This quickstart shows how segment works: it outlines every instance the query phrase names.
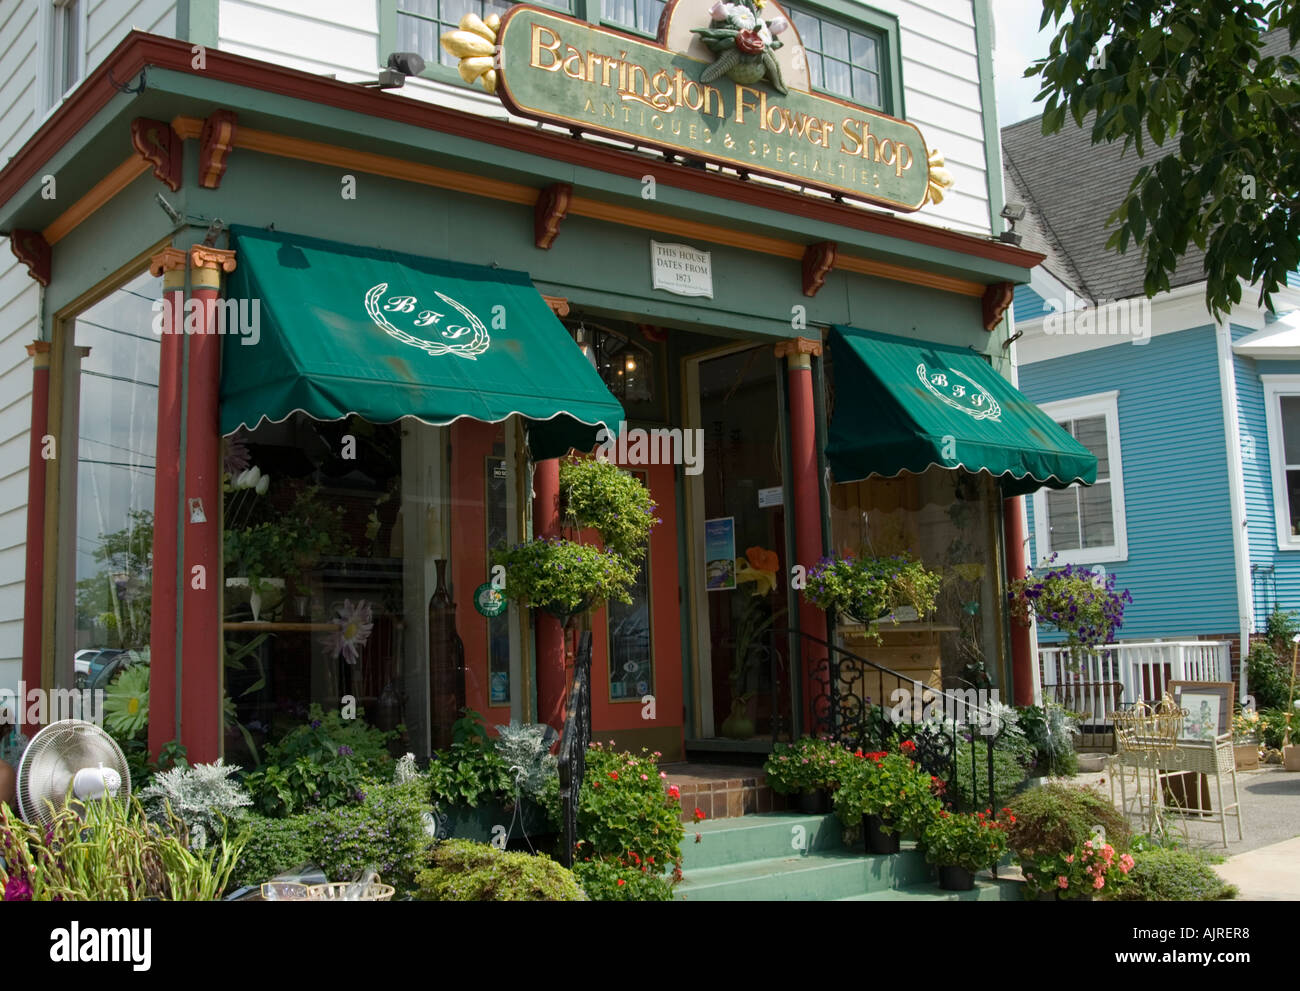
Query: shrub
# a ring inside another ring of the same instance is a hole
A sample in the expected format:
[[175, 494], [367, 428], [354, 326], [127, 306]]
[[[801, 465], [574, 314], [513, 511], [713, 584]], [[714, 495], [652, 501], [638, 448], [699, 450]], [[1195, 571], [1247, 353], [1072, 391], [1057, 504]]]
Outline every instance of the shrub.
[[151, 821], [165, 823], [172, 815], [183, 823], [194, 847], [199, 848], [224, 834], [232, 820], [238, 820], [252, 801], [247, 792], [237, 783], [230, 780], [230, 775], [239, 771], [237, 766], [224, 764], [219, 758], [216, 763], [174, 768], [157, 774], [151, 783], [140, 792], [141, 801]]
[[313, 858], [331, 881], [354, 880], [368, 867], [377, 870], [382, 880], [400, 889], [412, 884], [424, 853], [432, 841], [432, 810], [425, 785], [416, 781], [403, 785], [388, 784], [373, 786], [360, 804], [317, 812], [311, 817], [310, 826]]
[[448, 748], [434, 753], [426, 770], [426, 778], [435, 803], [476, 807], [481, 803], [512, 798], [515, 790], [515, 784], [506, 762], [493, 747], [474, 741], [455, 742]]
[[247, 837], [223, 838], [203, 851], [190, 850], [184, 835], [149, 822], [139, 801], [122, 802], [109, 798], [88, 802], [81, 817], [70, 806], [58, 811], [49, 826], [27, 824], [12, 818], [8, 806], [0, 802], [0, 848], [5, 852], [0, 864], [0, 900], [127, 901], [154, 899], [169, 901], [215, 900], [221, 896]]
[[424, 900], [455, 901], [572, 901], [587, 900], [573, 873], [543, 855], [503, 852], [490, 845], [454, 839], [438, 843], [428, 851], [427, 866], [416, 875], [417, 898]]
[[[1283, 745], [1286, 728], [1286, 710], [1282, 708], [1275, 708], [1260, 711], [1256, 727], [1261, 743], [1265, 746], [1272, 749], [1280, 749]], [[1300, 735], [1300, 713], [1292, 717], [1292, 735], [1293, 739]]]
[[1247, 659], [1247, 682], [1249, 693], [1254, 697], [1257, 710], [1284, 709], [1289, 702], [1290, 684], [1289, 659], [1284, 661], [1266, 640], [1252, 641]]
[[662, 875], [654, 872], [645, 865], [638, 866], [634, 863], [603, 860], [584, 860], [574, 864], [573, 872], [589, 898], [598, 901], [671, 901], [673, 896], [672, 882]]
[[1108, 841], [1121, 851], [1126, 851], [1129, 845], [1130, 831], [1124, 816], [1114, 807], [1107, 796], [1092, 788], [1079, 788], [1053, 783], [1025, 791], [1010, 801], [1010, 812], [1016, 817], [1008, 832], [1009, 846], [1023, 863], [1042, 856], [1071, 853], [1091, 838], [1095, 826], [1103, 826]]
[[1078, 760], [1074, 745], [1074, 738], [1079, 732], [1079, 722], [1072, 717], [1059, 704], [1047, 702], [1044, 706], [1029, 706], [1019, 709], [1019, 723], [1027, 741], [1034, 748], [1034, 755], [1036, 766], [1049, 776], [1074, 776], [1078, 771]]
[[937, 782], [910, 758], [917, 748], [911, 741], [903, 741], [898, 752], [855, 752], [834, 796], [835, 813], [847, 827], [858, 827], [863, 816], [878, 816], [882, 822], [882, 831], [887, 833], [895, 831], [920, 832], [938, 816], [941, 805], [934, 792]]
[[249, 835], [249, 841], [242, 851], [231, 877], [232, 887], [257, 886], [284, 872], [314, 861], [310, 816], [302, 815], [276, 819], [254, 814], [247, 816], [241, 826]]
[[1203, 857], [1193, 852], [1174, 849], [1153, 849], [1136, 853], [1133, 867], [1129, 874], [1129, 883], [1118, 895], [1124, 900], [1155, 901], [1208, 901], [1234, 898], [1238, 892], [1236, 888], [1222, 880]]
[[998, 862], [1006, 852], [1007, 844], [1004, 825], [982, 813], [961, 814], [941, 811], [938, 817], [922, 832], [920, 840], [927, 862], [941, 866], [954, 866], [973, 872], [990, 868]]
[[776, 793], [783, 794], [794, 794], [826, 788], [834, 789], [852, 754], [847, 749], [832, 741], [803, 738], [793, 744], [778, 743], [764, 765], [767, 782]]
[[[993, 793], [990, 807], [988, 753], [984, 738], [977, 738], [976, 742], [959, 742], [956, 751], [956, 800], [962, 809], [978, 811], [1001, 807], [1011, 799], [1017, 788], [1026, 779], [1027, 771], [1021, 762], [1023, 755], [1020, 751], [1004, 749], [997, 746], [993, 747]], [[972, 770], [972, 750], [975, 766]]]

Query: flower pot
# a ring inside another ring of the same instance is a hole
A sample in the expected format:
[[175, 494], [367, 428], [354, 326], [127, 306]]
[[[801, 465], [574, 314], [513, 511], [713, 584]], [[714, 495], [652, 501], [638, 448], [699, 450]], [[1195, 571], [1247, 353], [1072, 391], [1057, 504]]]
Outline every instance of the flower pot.
[[1291, 772], [1300, 771], [1300, 745], [1288, 745], [1283, 748], [1283, 764], [1284, 770]]
[[1236, 770], [1252, 770], [1259, 768], [1259, 743], [1234, 743], [1234, 761]]
[[245, 602], [249, 604], [254, 622], [260, 621], [260, 615], [263, 609], [271, 610], [277, 607], [283, 599], [286, 583], [283, 578], [262, 578], [254, 582], [245, 576], [227, 577], [225, 583], [227, 590], [226, 606], [241, 604]]
[[829, 792], [823, 788], [819, 788], [812, 791], [807, 791], [800, 793], [798, 803], [800, 812], [811, 815], [823, 815], [831, 813], [831, 800]]
[[974, 889], [975, 876], [973, 872], [961, 867], [953, 865], [940, 865], [938, 871], [940, 888], [944, 890], [957, 891], [968, 891]]
[[901, 836], [897, 830], [886, 834], [883, 830], [883, 821], [879, 816], [869, 815], [864, 815], [862, 820], [866, 849], [869, 854], [893, 854], [899, 852]]

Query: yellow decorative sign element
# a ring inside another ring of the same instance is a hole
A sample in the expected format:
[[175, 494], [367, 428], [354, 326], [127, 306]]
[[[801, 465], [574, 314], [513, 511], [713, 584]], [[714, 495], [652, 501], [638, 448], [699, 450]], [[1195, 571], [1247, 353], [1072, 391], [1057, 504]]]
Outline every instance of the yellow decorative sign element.
[[497, 14], [491, 14], [485, 21], [472, 13], [467, 13], [460, 21], [457, 30], [443, 34], [440, 39], [442, 47], [460, 60], [457, 68], [462, 79], [471, 84], [478, 83], [488, 94], [495, 94], [498, 75], [495, 66], [495, 56], [500, 19]]
[[942, 203], [947, 189], [955, 185], [955, 178], [944, 168], [945, 162], [943, 154], [936, 149], [930, 149], [928, 153], [929, 174], [926, 201], [936, 204]]

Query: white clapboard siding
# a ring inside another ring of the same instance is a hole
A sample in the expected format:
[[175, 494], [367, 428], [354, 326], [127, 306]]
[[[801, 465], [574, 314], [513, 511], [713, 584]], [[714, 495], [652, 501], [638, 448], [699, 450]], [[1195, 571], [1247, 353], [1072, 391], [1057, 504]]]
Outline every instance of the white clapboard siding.
[[39, 16], [36, 2], [0, 2], [0, 166], [12, 157], [36, 126], [36, 83], [37, 45]]
[[135, 29], [171, 37], [175, 34], [175, 0], [100, 0], [88, 9], [86, 28], [87, 41], [86, 64], [88, 71], [101, 63], [131, 30]]
[[[924, 222], [985, 235], [990, 230], [979, 77], [972, 0], [874, 0], [872, 6], [899, 17], [906, 116], [920, 128], [929, 146], [941, 150], [957, 183], [940, 205], [931, 205], [911, 216]], [[378, 60], [378, 4], [323, 0], [220, 0], [219, 47], [224, 50], [350, 81], [375, 77]], [[402, 95], [470, 112], [502, 117], [506, 114], [498, 101], [476, 90], [424, 80], [409, 80]], [[421, 52], [432, 62], [437, 52]]]
[[[38, 337], [39, 287], [7, 250], [0, 257], [0, 666], [21, 658], [22, 608], [25, 557], [25, 539], [32, 372], [25, 346]], [[12, 687], [0, 668], [0, 688]]]

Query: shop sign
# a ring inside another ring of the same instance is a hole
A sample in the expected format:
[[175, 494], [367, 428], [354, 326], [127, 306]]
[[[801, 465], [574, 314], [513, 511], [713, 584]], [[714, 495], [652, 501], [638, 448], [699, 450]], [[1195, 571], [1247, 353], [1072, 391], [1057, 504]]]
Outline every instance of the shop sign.
[[713, 284], [710, 252], [698, 250], [687, 245], [655, 242], [651, 240], [651, 252], [653, 288], [687, 296], [713, 298]]
[[[470, 14], [458, 30], [442, 35], [442, 46], [460, 59], [460, 75], [498, 96], [511, 113], [709, 161], [910, 212], [940, 200], [952, 181], [939, 154], [929, 150], [919, 129], [908, 122], [813, 91], [808, 83], [805, 56], [795, 28], [769, 4], [748, 0], [705, 7], [697, 0], [675, 0], [664, 14], [658, 43], [521, 3], [485, 23]], [[777, 51], [795, 52], [800, 73], [781, 72]], [[678, 38], [676, 49], [663, 43], [668, 37]], [[677, 29], [689, 20], [689, 33]]]

